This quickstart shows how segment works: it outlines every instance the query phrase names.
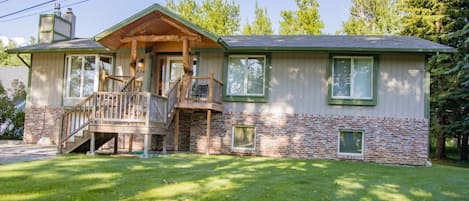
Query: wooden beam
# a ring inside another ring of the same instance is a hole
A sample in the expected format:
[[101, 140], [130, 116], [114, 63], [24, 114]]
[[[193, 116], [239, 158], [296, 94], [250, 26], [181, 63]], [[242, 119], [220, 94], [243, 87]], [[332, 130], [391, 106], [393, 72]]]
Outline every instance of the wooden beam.
[[178, 24], [170, 19], [164, 16], [160, 16], [160, 19], [164, 22], [178, 29], [182, 32], [189, 35], [194, 36], [199, 36], [200, 38], [199, 34], [196, 33], [192, 31], [186, 27], [183, 26]]
[[201, 40], [201, 38], [196, 36], [188, 36], [170, 35], [140, 35], [136, 36], [133, 36], [125, 37], [120, 40], [121, 43], [127, 43], [131, 42], [135, 40], [139, 42], [177, 42], [185, 40], [190, 40], [197, 41]]
[[207, 129], [206, 133], [207, 135], [206, 150], [206, 155], [210, 155], [210, 143], [211, 127], [211, 110], [208, 110], [207, 113]]

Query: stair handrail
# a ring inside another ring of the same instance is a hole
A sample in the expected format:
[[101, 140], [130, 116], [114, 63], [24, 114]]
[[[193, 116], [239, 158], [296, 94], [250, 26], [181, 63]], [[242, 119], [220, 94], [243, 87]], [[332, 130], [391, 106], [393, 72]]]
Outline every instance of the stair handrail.
[[[180, 95], [178, 91], [180, 91], [178, 89], [180, 88], [181, 78], [176, 81], [176, 82], [170, 89], [166, 94], [167, 99], [166, 103], [166, 107], [165, 126], [168, 129], [171, 123], [174, 118], [174, 114], [176, 111], [177, 110], [173, 110], [179, 99], [178, 95]], [[170, 117], [169, 119], [167, 118]]]
[[[61, 119], [61, 129], [59, 135], [58, 143], [57, 144], [59, 153], [62, 153], [63, 144], [69, 139], [81, 130], [90, 124], [94, 119], [95, 112], [93, 111], [91, 113], [91, 114], [84, 123], [68, 133], [69, 132], [67, 128], [65, 128], [66, 124], [65, 123], [65, 118], [68, 116], [72, 115], [72, 113], [76, 113], [82, 110], [83, 106], [84, 106], [91, 101], [95, 100], [96, 96], [96, 93], [93, 93], [93, 94], [82, 100], [71, 109], [58, 117]], [[66, 133], [67, 133], [65, 138], [63, 138], [63, 134], [66, 129]], [[94, 104], [87, 104], [92, 106], [92, 108], [90, 109], [94, 110]], [[66, 122], [69, 123], [71, 122]]]
[[133, 92], [135, 87], [135, 76], [134, 76], [130, 78], [120, 91], [121, 92]]

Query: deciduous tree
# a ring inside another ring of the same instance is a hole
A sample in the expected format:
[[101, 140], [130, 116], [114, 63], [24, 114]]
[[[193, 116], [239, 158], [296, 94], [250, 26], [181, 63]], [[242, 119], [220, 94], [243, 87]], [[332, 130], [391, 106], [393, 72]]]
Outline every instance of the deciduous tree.
[[231, 35], [239, 31], [240, 24], [239, 9], [239, 5], [233, 1], [223, 0], [203, 0], [201, 4], [197, 4], [195, 0], [180, 0], [176, 2], [172, 0], [168, 0], [166, 6], [180, 15], [184, 18], [188, 20], [213, 33], [220, 35]]
[[260, 8], [256, 0], [255, 13], [255, 17], [256, 17], [252, 24], [247, 23], [244, 27], [243, 30], [243, 34], [246, 35], [270, 35], [273, 33], [271, 20], [270, 19], [267, 15], [267, 10], [264, 8]]
[[282, 10], [281, 13], [282, 20], [280, 22], [280, 34], [285, 35], [316, 35], [320, 34], [322, 29], [324, 26], [323, 22], [321, 21], [318, 9], [319, 5], [316, 0], [295, 0], [298, 7], [298, 11], [292, 11]]
[[398, 7], [398, 0], [352, 0], [352, 6], [350, 10], [351, 17], [347, 21], [343, 23], [343, 32], [349, 35], [390, 35], [399, 33], [401, 28], [400, 17], [401, 16]]

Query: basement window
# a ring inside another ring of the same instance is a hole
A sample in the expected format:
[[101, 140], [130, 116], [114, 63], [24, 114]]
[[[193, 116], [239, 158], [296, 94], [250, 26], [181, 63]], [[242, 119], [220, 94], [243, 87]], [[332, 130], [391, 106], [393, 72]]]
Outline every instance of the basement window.
[[342, 130], [339, 132], [338, 141], [338, 154], [355, 155], [361, 155], [363, 154], [364, 136], [363, 131]]
[[255, 148], [256, 134], [256, 130], [254, 126], [240, 125], [234, 125], [232, 129], [232, 148], [235, 149], [239, 149], [254, 150]]

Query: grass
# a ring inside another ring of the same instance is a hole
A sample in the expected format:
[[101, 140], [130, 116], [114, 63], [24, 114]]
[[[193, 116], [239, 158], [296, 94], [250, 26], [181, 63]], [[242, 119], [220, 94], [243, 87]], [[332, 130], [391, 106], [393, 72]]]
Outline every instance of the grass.
[[301, 160], [230, 156], [207, 156], [191, 154], [177, 154], [148, 159], [130, 158], [115, 158], [107, 156], [92, 156], [78, 155], [64, 156], [48, 160], [0, 165], [0, 201], [29, 200], [185, 200], [267, 200], [401, 200], [463, 200], [469, 198], [469, 192], [466, 188], [469, 180], [469, 169], [439, 165], [431, 167], [406, 167], [347, 161]]

